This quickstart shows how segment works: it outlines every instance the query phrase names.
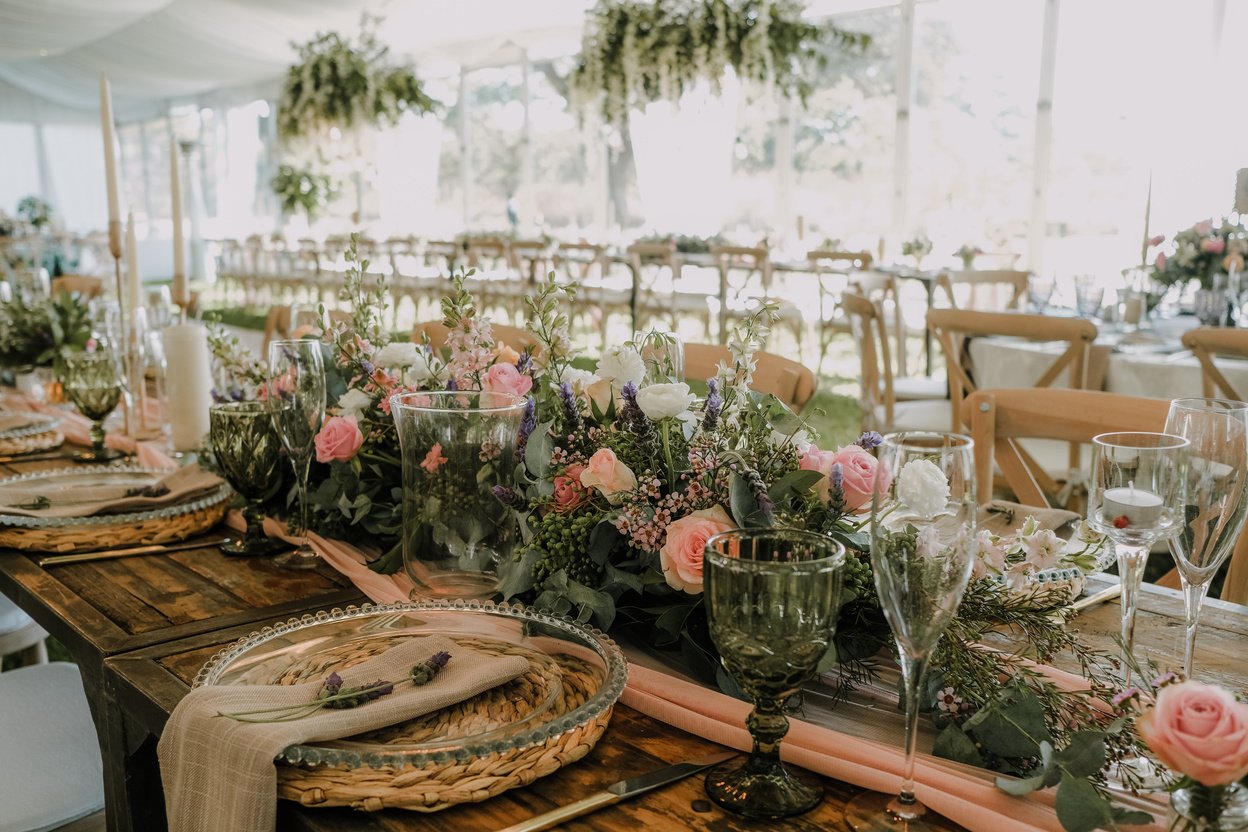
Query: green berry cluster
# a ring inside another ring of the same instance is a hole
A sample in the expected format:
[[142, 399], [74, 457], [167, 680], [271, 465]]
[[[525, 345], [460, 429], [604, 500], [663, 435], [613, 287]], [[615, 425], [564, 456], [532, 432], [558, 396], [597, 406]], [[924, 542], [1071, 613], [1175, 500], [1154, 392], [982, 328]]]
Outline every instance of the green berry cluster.
[[846, 555], [842, 578], [843, 597], [852, 597], [859, 600], [873, 597], [875, 590], [873, 575], [868, 556], [864, 554], [859, 555], [849, 550]]
[[544, 581], [559, 570], [565, 570], [568, 578], [590, 587], [596, 587], [602, 576], [602, 568], [591, 560], [587, 554], [590, 536], [599, 519], [597, 513], [589, 512], [563, 514], [551, 511], [533, 523], [534, 537], [518, 551], [521, 556], [532, 550], [539, 551], [539, 556], [533, 568], [534, 583], [540, 588]]

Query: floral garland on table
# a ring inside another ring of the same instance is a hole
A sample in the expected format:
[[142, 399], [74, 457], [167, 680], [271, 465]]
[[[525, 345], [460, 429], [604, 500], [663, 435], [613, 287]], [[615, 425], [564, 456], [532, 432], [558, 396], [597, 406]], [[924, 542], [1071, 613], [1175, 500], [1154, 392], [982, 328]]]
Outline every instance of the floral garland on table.
[[866, 48], [868, 36], [803, 20], [804, 3], [793, 0], [601, 0], [589, 14], [579, 61], [571, 76], [571, 87], [578, 104], [597, 107], [607, 122], [622, 123], [630, 109], [661, 100], [677, 101], [688, 88], [705, 79], [717, 93], [726, 70], [731, 68], [739, 79], [775, 85], [805, 101], [815, 70], [827, 62], [819, 47], [826, 38], [848, 48]]
[[306, 44], [293, 44], [301, 61], [288, 69], [278, 111], [278, 131], [283, 138], [313, 137], [336, 127], [346, 131], [360, 124], [395, 124], [405, 112], [425, 113], [433, 109], [435, 102], [425, 94], [417, 78], [410, 68], [392, 66], [387, 59], [388, 48], [380, 44], [373, 30], [376, 20], [365, 16], [357, 42], [336, 33], [319, 33]]
[[[1243, 225], [1225, 220], [1216, 228], [1212, 220], [1204, 220], [1174, 235], [1171, 254], [1161, 251], [1156, 254], [1151, 274], [1153, 280], [1162, 285], [1184, 287], [1193, 280], [1198, 281], [1201, 289], [1212, 289], [1215, 276], [1245, 270], [1245, 258], [1248, 254], [1248, 232]], [[1163, 235], [1149, 239], [1147, 246], [1154, 249], [1166, 240]]]

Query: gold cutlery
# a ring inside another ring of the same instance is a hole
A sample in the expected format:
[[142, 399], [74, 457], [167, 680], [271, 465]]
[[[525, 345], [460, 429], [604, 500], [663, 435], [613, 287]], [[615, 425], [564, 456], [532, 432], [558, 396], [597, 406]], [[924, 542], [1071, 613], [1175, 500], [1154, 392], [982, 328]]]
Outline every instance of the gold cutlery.
[[122, 548], [99, 550], [60, 555], [47, 556], [39, 559], [36, 564], [45, 568], [66, 564], [123, 558], [142, 555], [166, 553], [218, 546], [229, 541], [229, 537], [205, 539], [169, 544], [154, 544]]
[[1117, 598], [1121, 595], [1122, 588], [1120, 583], [1115, 583], [1107, 588], [1091, 595], [1080, 599], [1071, 604], [1071, 610], [1076, 613], [1081, 612]]

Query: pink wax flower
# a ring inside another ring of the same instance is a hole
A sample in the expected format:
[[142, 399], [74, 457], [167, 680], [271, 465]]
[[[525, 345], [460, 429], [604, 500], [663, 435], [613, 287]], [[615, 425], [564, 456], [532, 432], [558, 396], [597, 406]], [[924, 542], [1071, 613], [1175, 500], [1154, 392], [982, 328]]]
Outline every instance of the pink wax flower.
[[1159, 270], [1163, 270], [1165, 267], [1167, 259], [1164, 252], [1159, 252], [1156, 258], [1155, 263], [1155, 267]]
[[671, 523], [667, 529], [665, 544], [660, 551], [660, 563], [666, 581], [672, 588], [691, 594], [701, 593], [703, 589], [703, 572], [706, 541], [713, 535], [736, 528], [726, 511], [717, 504], [713, 508], [696, 511]]
[[1248, 704], [1238, 702], [1231, 693], [1220, 687], [1192, 681], [1163, 686], [1157, 693], [1154, 706], [1140, 717], [1137, 724], [1140, 735], [1153, 753], [1168, 767], [1208, 787], [1231, 784], [1248, 774]]
[[442, 455], [442, 447], [440, 443], [435, 443], [430, 449], [420, 464], [420, 467], [430, 474], [434, 474], [442, 465], [448, 462], [448, 458]]
[[354, 457], [363, 444], [363, 438], [355, 416], [334, 416], [327, 419], [314, 439], [317, 461], [322, 463], [335, 462], [346, 462]]
[[1163, 243], [1166, 239], [1165, 235], [1156, 235], [1148, 239], [1147, 245], [1150, 247], [1154, 247], [1159, 245]]
[[506, 393], [518, 396], [526, 396], [533, 386], [533, 377], [520, 373], [514, 364], [502, 363], [496, 363], [490, 367], [486, 374], [483, 384], [485, 391], [497, 393]]

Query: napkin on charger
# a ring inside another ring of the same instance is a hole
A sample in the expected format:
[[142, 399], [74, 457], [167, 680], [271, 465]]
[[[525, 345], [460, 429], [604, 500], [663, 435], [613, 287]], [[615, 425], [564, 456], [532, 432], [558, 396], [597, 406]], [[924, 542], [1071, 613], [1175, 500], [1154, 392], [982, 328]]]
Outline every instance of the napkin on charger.
[[[12, 486], [5, 490], [10, 492], [0, 498], [0, 514], [53, 518], [80, 517], [126, 513], [174, 506], [204, 497], [216, 491], [223, 484], [221, 478], [201, 468], [196, 464], [174, 470], [139, 493], [132, 493], [133, 485], [77, 485], [58, 488], [55, 480], [45, 480], [41, 486], [32, 481], [20, 492]], [[51, 502], [47, 508], [33, 508], [41, 496], [47, 496]]]
[[346, 688], [406, 679], [414, 666], [443, 651], [451, 653], [450, 661], [429, 683], [419, 686], [400, 684], [390, 694], [350, 709], [320, 709], [305, 717], [282, 722], [254, 723], [237, 721], [218, 713], [298, 706], [314, 702], [324, 680], [294, 685], [234, 685], [206, 686], [192, 690], [174, 709], [159, 741], [158, 752], [170, 832], [270, 832], [275, 828], [277, 779], [274, 759], [283, 749], [295, 744], [348, 737], [390, 726], [451, 706], [524, 674], [529, 661], [521, 656], [489, 656], [440, 636], [409, 639], [374, 658], [337, 672]]

